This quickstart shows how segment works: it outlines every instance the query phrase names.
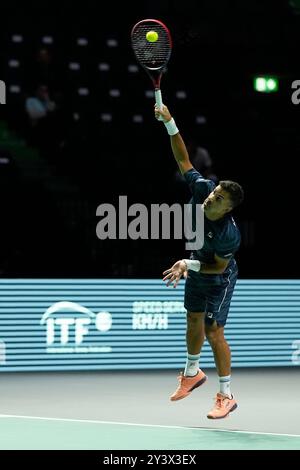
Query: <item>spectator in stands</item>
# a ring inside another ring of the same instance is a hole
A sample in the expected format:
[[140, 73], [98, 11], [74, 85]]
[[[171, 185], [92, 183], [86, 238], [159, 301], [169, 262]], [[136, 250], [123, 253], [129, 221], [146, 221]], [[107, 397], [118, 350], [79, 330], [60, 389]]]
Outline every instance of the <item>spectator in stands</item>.
[[[210, 155], [207, 149], [204, 148], [197, 145], [195, 141], [190, 141], [187, 147], [190, 157], [191, 162], [194, 168], [205, 178], [213, 181], [218, 185], [218, 179], [217, 175], [213, 171], [213, 163]], [[175, 176], [176, 190], [181, 190], [182, 194], [180, 199], [184, 200], [190, 197], [190, 192], [187, 184], [185, 180], [179, 171], [176, 171]]]
[[46, 158], [51, 160], [55, 159], [57, 151], [58, 143], [57, 130], [59, 126], [58, 113], [58, 106], [54, 101], [50, 99], [48, 87], [45, 85], [39, 85], [34, 95], [27, 98], [25, 104], [26, 113], [28, 117], [29, 126], [27, 137], [29, 144], [37, 147]]
[[213, 180], [216, 184], [218, 182], [218, 178], [216, 174], [213, 173], [213, 171], [212, 167], [213, 163], [211, 157], [209, 153], [205, 148], [198, 146], [196, 146], [193, 153], [192, 154], [192, 160], [193, 167], [203, 175], [205, 179]]
[[36, 54], [32, 65], [33, 67], [34, 76], [36, 81], [47, 84], [51, 89], [55, 89], [57, 85], [57, 81], [58, 65], [54, 59], [52, 53], [46, 48], [43, 47], [38, 50]]
[[57, 62], [57, 57], [53, 55], [53, 51], [49, 51], [46, 47], [39, 47], [28, 57], [27, 64], [25, 75], [25, 86], [27, 89], [32, 86], [32, 79], [34, 78], [35, 83], [39, 83], [47, 85], [51, 90], [55, 90], [58, 87], [60, 82], [59, 77], [61, 77], [60, 72], [59, 66]]
[[50, 100], [48, 87], [45, 85], [39, 85], [36, 90], [35, 95], [27, 98], [25, 104], [25, 108], [30, 121], [32, 127], [36, 126], [40, 119], [46, 118], [48, 114], [56, 109], [56, 104]]

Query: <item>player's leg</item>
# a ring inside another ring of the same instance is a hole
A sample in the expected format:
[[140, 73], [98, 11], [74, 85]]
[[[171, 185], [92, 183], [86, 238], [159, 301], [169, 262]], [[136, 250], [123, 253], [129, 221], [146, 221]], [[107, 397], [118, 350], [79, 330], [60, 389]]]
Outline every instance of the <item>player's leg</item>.
[[203, 371], [199, 367], [200, 352], [205, 338], [204, 334], [205, 328], [204, 322], [205, 314], [200, 312], [187, 312], [187, 326], [186, 333], [187, 355], [186, 364], [184, 372], [178, 377], [179, 381], [179, 385], [174, 393], [170, 397], [171, 401], [176, 401], [184, 398], [189, 395], [194, 389], [199, 387], [205, 382], [207, 378]]
[[186, 334], [187, 356], [185, 369], [183, 374], [182, 372], [178, 378], [179, 380], [179, 385], [175, 392], [170, 397], [171, 401], [176, 401], [186, 397], [196, 388], [203, 384], [207, 378], [203, 371], [199, 367], [199, 361], [201, 349], [205, 338], [205, 325], [204, 321], [205, 317], [205, 313], [206, 298], [199, 286], [197, 282], [197, 278], [189, 273], [185, 287], [185, 307], [187, 310], [187, 325]]
[[219, 378], [219, 383], [220, 387], [215, 399], [215, 404], [212, 410], [208, 413], [207, 417], [214, 419], [223, 418], [229, 415], [230, 412], [237, 408], [237, 404], [231, 393], [230, 387], [231, 373], [231, 353], [229, 345], [226, 340], [224, 334], [224, 329], [227, 319], [231, 300], [237, 277], [237, 271], [230, 270], [229, 275], [225, 276], [221, 288], [212, 289], [211, 294], [208, 298], [208, 312], [205, 319], [205, 335], [212, 349]]
[[[201, 349], [204, 342], [205, 336], [205, 313], [199, 312], [200, 313], [194, 312], [187, 312], [187, 321], [186, 338], [187, 350], [190, 355], [196, 355], [200, 354]], [[194, 375], [192, 374], [185, 374], [188, 375]]]
[[215, 320], [212, 325], [205, 323], [205, 334], [208, 341], [212, 349], [217, 370], [219, 377], [227, 377], [231, 375], [231, 353], [230, 348], [225, 338], [224, 333], [224, 326], [219, 326]]
[[220, 389], [215, 398], [215, 404], [208, 414], [207, 417], [211, 419], [219, 419], [224, 418], [237, 408], [237, 403], [230, 390], [231, 368], [231, 355], [230, 348], [224, 336], [224, 327], [219, 325], [215, 322], [211, 325], [206, 325], [206, 336], [213, 351], [216, 366], [219, 378]]

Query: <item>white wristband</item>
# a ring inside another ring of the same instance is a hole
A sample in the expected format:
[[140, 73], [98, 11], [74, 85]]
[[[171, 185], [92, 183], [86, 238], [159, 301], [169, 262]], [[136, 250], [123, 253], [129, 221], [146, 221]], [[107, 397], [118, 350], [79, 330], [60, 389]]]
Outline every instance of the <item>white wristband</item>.
[[186, 264], [187, 268], [187, 270], [191, 270], [197, 272], [199, 272], [201, 267], [201, 262], [199, 260], [187, 259], [183, 259], [182, 261]]
[[164, 124], [167, 130], [169, 135], [171, 136], [175, 135], [180, 132], [179, 131], [173, 118], [170, 121], [166, 122], [164, 122]]

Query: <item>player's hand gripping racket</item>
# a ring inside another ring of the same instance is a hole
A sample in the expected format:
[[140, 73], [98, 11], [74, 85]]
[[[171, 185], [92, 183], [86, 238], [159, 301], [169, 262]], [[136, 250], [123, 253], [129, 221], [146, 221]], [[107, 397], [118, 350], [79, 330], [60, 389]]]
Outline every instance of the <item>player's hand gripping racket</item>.
[[157, 106], [161, 109], [163, 105], [160, 87], [161, 78], [163, 73], [170, 58], [172, 47], [172, 39], [169, 30], [161, 21], [153, 19], [146, 19], [137, 23], [133, 28], [131, 34], [131, 43], [138, 63], [144, 68], [151, 79], [155, 90], [155, 98]]

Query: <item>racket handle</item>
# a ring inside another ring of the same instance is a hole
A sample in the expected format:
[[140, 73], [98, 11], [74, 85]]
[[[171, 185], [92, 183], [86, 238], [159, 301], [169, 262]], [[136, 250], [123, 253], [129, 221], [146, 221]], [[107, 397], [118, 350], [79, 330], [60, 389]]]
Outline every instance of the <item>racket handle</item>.
[[[162, 98], [161, 90], [159, 89], [155, 89], [155, 97], [156, 103], [159, 109], [162, 109], [163, 105]], [[160, 115], [159, 120], [161, 120], [162, 122], [163, 119]]]
[[161, 90], [160, 89], [156, 89], [155, 92], [155, 97], [156, 103], [159, 109], [162, 109], [163, 105], [162, 98]]

